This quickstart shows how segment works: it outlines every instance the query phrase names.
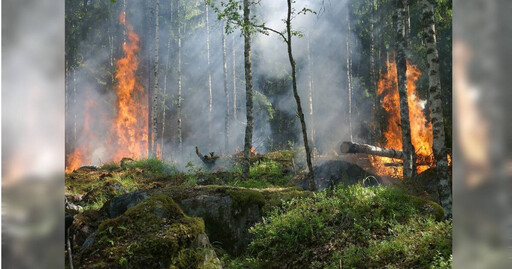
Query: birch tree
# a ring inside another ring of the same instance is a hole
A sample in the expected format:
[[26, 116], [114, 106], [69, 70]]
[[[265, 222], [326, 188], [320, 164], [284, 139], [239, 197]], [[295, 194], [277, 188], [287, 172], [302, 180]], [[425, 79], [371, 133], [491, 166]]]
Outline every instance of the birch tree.
[[444, 125], [442, 99], [442, 91], [439, 70], [439, 55], [436, 42], [436, 31], [434, 19], [434, 9], [435, 1], [431, 0], [422, 0], [422, 14], [421, 19], [423, 26], [423, 36], [427, 50], [427, 62], [429, 78], [429, 97], [431, 118], [433, 133], [433, 148], [439, 182], [438, 187], [438, 191], [441, 204], [445, 210], [445, 216], [450, 219], [452, 215], [452, 201], [451, 190], [449, 182], [450, 180], [447, 156]]
[[224, 31], [222, 31], [222, 39], [223, 61], [223, 75], [224, 89], [226, 105], [225, 116], [225, 143], [224, 148], [225, 152], [227, 152], [229, 147], [229, 129], [230, 107], [230, 101], [228, 87], [228, 79], [227, 62], [226, 41], [226, 35]]

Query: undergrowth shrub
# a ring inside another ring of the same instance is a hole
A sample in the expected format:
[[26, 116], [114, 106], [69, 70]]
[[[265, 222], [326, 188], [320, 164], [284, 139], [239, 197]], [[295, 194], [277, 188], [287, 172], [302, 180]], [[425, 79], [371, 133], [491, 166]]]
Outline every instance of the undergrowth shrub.
[[437, 211], [425, 211], [424, 205], [429, 203], [417, 203], [419, 198], [411, 196], [399, 189], [388, 187], [376, 187], [366, 188], [359, 185], [346, 187], [339, 187], [332, 191], [325, 191], [317, 193], [311, 197], [296, 199], [286, 202], [279, 208], [274, 208], [262, 222], [255, 225], [249, 232], [255, 237], [250, 244], [248, 256], [236, 259], [232, 262], [245, 264], [251, 268], [280, 268], [284, 266], [312, 268], [339, 268], [340, 260], [344, 268], [383, 268], [428, 268], [432, 263], [448, 264], [451, 253], [451, 222], [436, 220]]

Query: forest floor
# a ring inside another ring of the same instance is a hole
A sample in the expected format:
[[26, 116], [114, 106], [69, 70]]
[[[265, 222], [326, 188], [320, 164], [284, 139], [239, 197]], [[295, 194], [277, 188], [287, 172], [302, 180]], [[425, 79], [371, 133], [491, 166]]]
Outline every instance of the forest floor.
[[368, 172], [364, 165], [359, 166], [345, 160], [322, 160], [315, 168], [317, 191], [307, 190], [307, 179], [293, 151], [279, 151], [253, 157], [249, 181], [242, 181], [236, 158], [222, 161], [212, 170], [190, 163], [186, 167], [186, 172], [180, 171], [170, 164], [154, 159], [134, 160], [121, 164], [111, 163], [98, 167], [86, 166], [66, 175], [66, 219], [74, 219], [68, 229], [74, 267], [79, 268], [428, 268], [451, 268], [451, 221], [443, 220], [444, 211], [436, 202], [437, 197], [431, 182], [435, 182], [435, 170], [428, 170], [415, 178], [390, 185], [390, 181]]

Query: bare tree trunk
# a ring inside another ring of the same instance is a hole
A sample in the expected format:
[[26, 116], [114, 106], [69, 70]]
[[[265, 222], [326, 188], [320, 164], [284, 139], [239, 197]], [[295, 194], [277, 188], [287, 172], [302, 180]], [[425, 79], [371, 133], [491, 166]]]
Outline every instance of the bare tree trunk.
[[405, 28], [405, 36], [407, 43], [407, 44], [410, 49], [412, 45], [411, 40], [411, 27], [410, 10], [410, 6], [407, 0], [404, 2], [405, 14], [404, 20]]
[[162, 119], [161, 142], [161, 153], [163, 159], [165, 149], [164, 144], [165, 127], [166, 121], [166, 113], [167, 105], [166, 107], [167, 95], [167, 82], [170, 63], [170, 51], [172, 38], [173, 20], [173, 1], [171, 0], [170, 3], [170, 10], [169, 31], [168, 35], [169, 34], [167, 42], [167, 54], [165, 70], [164, 75], [164, 82], [162, 98]]
[[351, 30], [350, 23], [350, 12], [347, 8], [347, 14], [346, 21], [347, 25], [346, 46], [346, 62], [347, 76], [348, 98], [348, 117], [349, 133], [350, 141], [353, 141], [352, 117], [352, 89], [351, 60], [350, 37]]
[[308, 33], [307, 40], [307, 50], [308, 72], [308, 82], [309, 104], [309, 113], [311, 126], [310, 127], [310, 132], [311, 146], [314, 153], [316, 148], [315, 137], [315, 123], [314, 119], [313, 100], [313, 85], [312, 68], [313, 62], [312, 64], [311, 53], [310, 37]]
[[159, 88], [158, 80], [159, 76], [159, 12], [160, 0], [155, 0], [155, 32], [154, 65], [154, 86], [153, 90], [152, 111], [152, 131], [151, 142], [152, 146], [151, 153], [152, 157], [156, 157], [157, 145], [157, 111]]
[[[72, 78], [73, 90], [73, 107], [75, 107], [76, 109], [77, 104], [77, 98], [76, 79], [76, 72], [75, 68], [72, 68], [72, 74], [73, 80]], [[76, 143], [77, 141], [77, 115], [76, 110], [75, 108], [73, 111], [73, 143], [77, 144]]]
[[411, 141], [411, 134], [408, 103], [407, 82], [406, 72], [407, 70], [407, 64], [406, 55], [407, 43], [405, 39], [405, 30], [403, 17], [405, 9], [404, 2], [407, 0], [396, 0], [396, 12], [397, 16], [396, 23], [396, 40], [395, 44], [396, 48], [396, 56], [398, 84], [400, 103], [401, 124], [402, 132], [402, 141], [404, 157], [404, 163], [403, 176], [410, 178], [416, 173], [415, 154], [414, 147]]
[[292, 71], [292, 83], [293, 91], [297, 106], [297, 110], [301, 124], [304, 144], [305, 149], [306, 153], [306, 159], [309, 172], [309, 185], [312, 190], [315, 190], [315, 185], [313, 168], [311, 158], [311, 151], [309, 147], [309, 143], [307, 134], [307, 130], [303, 112], [300, 99], [297, 88], [296, 69], [296, 65], [295, 61], [293, 57], [292, 48], [292, 42], [291, 21], [292, 5], [291, 7], [292, 0], [287, 0], [288, 10], [286, 22], [287, 32], [287, 38], [286, 42], [288, 47], [288, 54], [291, 67]]
[[237, 118], [237, 90], [236, 71], [236, 54], [235, 39], [235, 35], [233, 35], [232, 38], [232, 58], [233, 86], [233, 118], [236, 122]]
[[[244, 60], [245, 64], [246, 96], [246, 111], [247, 123], [245, 133], [244, 151], [244, 155], [242, 169], [242, 180], [249, 180], [250, 156], [252, 144], [253, 126], [253, 90], [251, 54], [251, 35], [249, 29], [242, 29], [244, 37]], [[250, 13], [249, 0], [243, 0], [243, 7], [244, 25], [250, 25]]]
[[377, 101], [378, 96], [377, 93], [378, 89], [377, 84], [377, 78], [375, 64], [375, 41], [374, 26], [375, 20], [374, 22], [375, 16], [374, 17], [375, 9], [375, 0], [371, 0], [371, 12], [370, 35], [370, 89], [371, 95], [373, 99], [371, 110], [371, 119], [372, 123], [371, 130], [371, 137], [370, 142], [376, 144], [377, 138], [377, 131], [378, 127], [376, 113], [377, 115], [378, 99]]
[[229, 129], [230, 107], [230, 101], [228, 87], [228, 77], [226, 51], [226, 35], [223, 26], [222, 31], [222, 38], [223, 60], [223, 73], [225, 98], [226, 102], [225, 121], [225, 142], [224, 149], [226, 153], [227, 153], [229, 146]]
[[433, 149], [436, 162], [437, 174], [439, 180], [438, 191], [441, 204], [445, 210], [445, 215], [448, 219], [452, 217], [452, 199], [451, 190], [449, 182], [450, 178], [447, 157], [447, 151], [445, 141], [445, 136], [442, 101], [442, 91], [439, 70], [439, 58], [436, 40], [436, 32], [434, 18], [434, 6], [435, 2], [430, 0], [423, 0], [422, 21], [424, 28], [423, 36], [427, 47], [427, 56], [429, 79], [429, 100], [431, 111], [431, 118], [433, 129]]
[[[123, 44], [126, 44], [127, 40], [127, 32], [126, 28], [123, 28]], [[122, 10], [124, 19], [126, 20], [126, 0], [123, 0], [123, 8]]]
[[182, 120], [181, 116], [182, 98], [182, 60], [181, 31], [182, 25], [180, 13], [180, 0], [177, 0], [177, 12], [178, 34], [178, 71], [177, 88], [178, 86], [177, 93], [177, 122], [178, 138], [177, 136], [178, 142], [178, 149], [179, 153], [182, 153], [182, 141], [183, 143], [182, 134]]
[[207, 63], [208, 83], [209, 95], [208, 126], [208, 142], [210, 146], [212, 142], [212, 111], [213, 105], [212, 84], [211, 72], [210, 59], [210, 39], [209, 18], [209, 5], [205, 2], [206, 30], [206, 34], [207, 56]]
[[[150, 43], [146, 41], [147, 64], [146, 68], [147, 76], [147, 84], [148, 110], [148, 141], [147, 158], [151, 157], [152, 153], [152, 140], [153, 142], [152, 135], [152, 106], [151, 73], [151, 49], [149, 44]], [[147, 20], [144, 20], [146, 31], [146, 36], [145, 40], [152, 40], [150, 35], [151, 31], [151, 27]], [[149, 8], [148, 6], [148, 2], [145, 2], [145, 12], [148, 12]]]

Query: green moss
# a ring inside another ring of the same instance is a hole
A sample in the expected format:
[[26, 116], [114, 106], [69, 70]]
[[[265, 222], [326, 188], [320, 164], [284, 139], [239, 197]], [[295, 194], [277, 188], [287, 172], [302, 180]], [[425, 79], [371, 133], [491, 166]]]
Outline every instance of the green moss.
[[411, 201], [415, 206], [417, 208], [423, 213], [428, 215], [432, 215], [438, 221], [440, 221], [444, 219], [445, 210], [438, 204], [430, 200], [425, 199], [411, 195], [409, 197]]
[[258, 205], [261, 209], [265, 204], [265, 199], [262, 193], [254, 190], [246, 189], [229, 189], [225, 192], [233, 199], [233, 207], [235, 208], [244, 209], [252, 205]]
[[[208, 247], [195, 241], [204, 233], [205, 227], [202, 219], [186, 216], [178, 205], [169, 196], [161, 194], [150, 197], [139, 204], [129, 209], [122, 215], [114, 219], [109, 219], [101, 223], [98, 229], [98, 239], [88, 251], [85, 256], [90, 258], [85, 261], [85, 267], [96, 264], [97, 268], [117, 268], [122, 266], [119, 261], [126, 258], [127, 264], [134, 268], [160, 268], [163, 264], [167, 268], [197, 268], [205, 259], [201, 254]], [[92, 255], [92, 250], [97, 250], [96, 254]], [[104, 266], [96, 262], [104, 262]]]

